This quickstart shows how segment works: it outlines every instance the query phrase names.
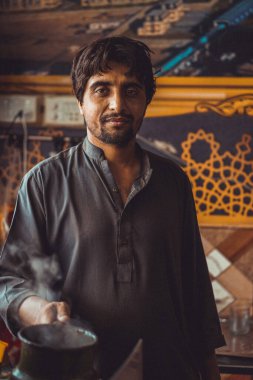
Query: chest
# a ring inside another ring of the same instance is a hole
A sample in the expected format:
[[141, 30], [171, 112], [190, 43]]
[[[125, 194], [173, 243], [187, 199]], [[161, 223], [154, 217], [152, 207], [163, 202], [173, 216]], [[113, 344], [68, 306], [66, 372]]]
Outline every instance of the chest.
[[126, 175], [127, 176], [122, 175], [115, 177], [115, 181], [121, 197], [123, 204], [126, 204], [127, 200], [132, 188], [133, 184], [135, 180], [135, 176], [131, 175], [130, 176]]
[[[143, 245], [147, 241], [161, 239], [167, 236], [168, 230], [180, 228], [181, 224], [182, 206], [177, 190], [172, 186], [164, 187], [162, 183], [156, 183], [151, 179], [147, 185], [140, 189], [132, 192], [132, 197], [124, 207], [120, 206], [117, 200], [119, 196], [118, 192], [114, 193], [113, 188], [96, 177], [96, 181], [89, 182], [75, 181], [70, 181], [64, 188], [64, 192], [59, 191], [55, 192], [55, 197], [50, 196], [46, 208], [49, 237], [52, 242], [58, 241], [67, 245], [74, 245], [81, 241], [82, 243], [96, 244], [99, 240], [103, 246], [105, 241], [116, 246], [117, 240], [122, 234], [133, 235], [133, 238], [141, 238]], [[118, 183], [122, 200], [126, 200], [133, 185], [134, 180], [133, 177], [124, 178], [122, 176]]]
[[124, 205], [126, 203], [129, 195], [131, 191], [133, 185], [137, 177], [139, 176], [140, 172], [140, 165], [139, 163], [135, 164], [135, 165], [127, 167], [113, 167], [115, 166], [110, 167], [111, 172], [118, 189], [122, 200]]

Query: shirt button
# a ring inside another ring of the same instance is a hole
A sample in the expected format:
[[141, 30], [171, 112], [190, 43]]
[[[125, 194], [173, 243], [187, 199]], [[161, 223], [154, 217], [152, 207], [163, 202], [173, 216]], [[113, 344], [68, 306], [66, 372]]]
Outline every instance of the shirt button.
[[114, 192], [118, 192], [118, 188], [117, 187], [113, 187], [112, 190]]

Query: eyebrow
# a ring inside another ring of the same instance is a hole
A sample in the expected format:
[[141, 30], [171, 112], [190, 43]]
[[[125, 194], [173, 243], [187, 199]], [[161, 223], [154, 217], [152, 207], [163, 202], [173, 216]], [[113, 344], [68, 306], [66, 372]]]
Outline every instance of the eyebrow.
[[[103, 80], [98, 80], [91, 84], [90, 89], [93, 90], [98, 87], [101, 86], [112, 86], [113, 84], [112, 82]], [[124, 88], [129, 87], [136, 87], [142, 89], [145, 87], [143, 86], [137, 82], [131, 81], [124, 83], [123, 86]]]

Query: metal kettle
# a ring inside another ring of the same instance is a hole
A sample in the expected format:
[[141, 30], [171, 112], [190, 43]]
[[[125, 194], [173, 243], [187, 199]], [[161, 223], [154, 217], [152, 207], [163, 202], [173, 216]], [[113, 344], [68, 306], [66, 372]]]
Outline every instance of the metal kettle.
[[98, 380], [96, 372], [93, 367], [97, 343], [97, 338], [95, 334], [88, 330], [66, 323], [56, 323], [54, 324], [48, 324], [36, 325], [23, 328], [17, 335], [21, 341], [21, 352], [20, 359], [17, 365], [13, 370], [10, 380]]

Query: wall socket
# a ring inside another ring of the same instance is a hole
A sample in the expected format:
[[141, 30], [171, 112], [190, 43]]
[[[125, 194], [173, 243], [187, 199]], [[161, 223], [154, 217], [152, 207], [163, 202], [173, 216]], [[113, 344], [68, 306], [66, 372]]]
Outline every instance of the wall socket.
[[80, 114], [76, 99], [72, 96], [44, 96], [44, 113], [43, 124], [46, 125], [72, 126], [79, 126], [84, 124], [83, 118]]
[[[18, 113], [22, 110], [26, 123], [35, 123], [37, 120], [37, 97], [30, 95], [0, 95], [0, 122], [9, 122], [9, 123], [13, 122]], [[20, 123], [20, 118], [16, 118], [15, 123]]]

